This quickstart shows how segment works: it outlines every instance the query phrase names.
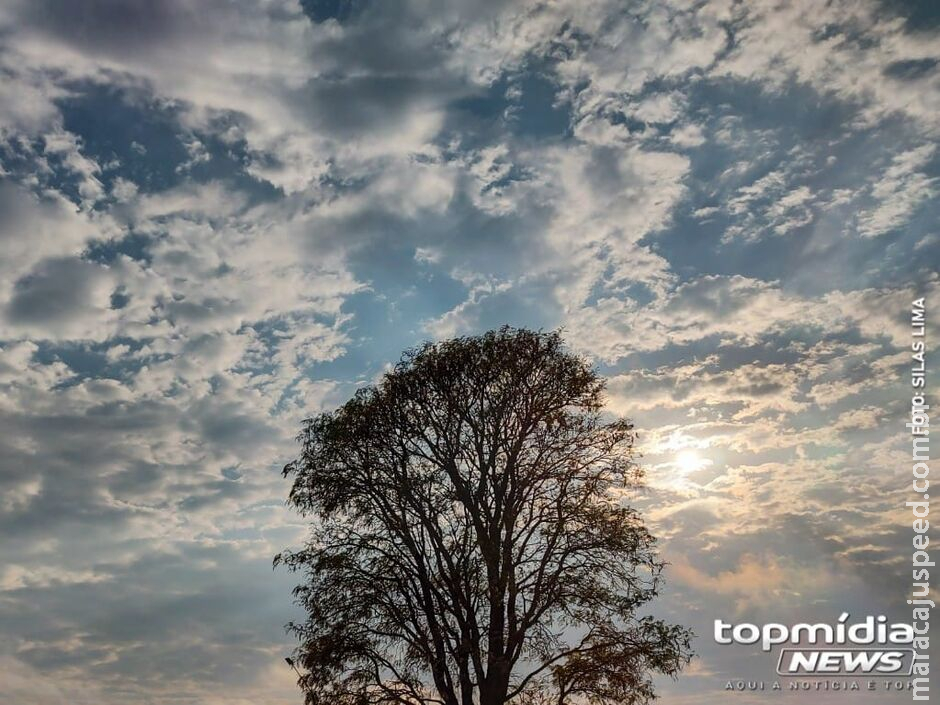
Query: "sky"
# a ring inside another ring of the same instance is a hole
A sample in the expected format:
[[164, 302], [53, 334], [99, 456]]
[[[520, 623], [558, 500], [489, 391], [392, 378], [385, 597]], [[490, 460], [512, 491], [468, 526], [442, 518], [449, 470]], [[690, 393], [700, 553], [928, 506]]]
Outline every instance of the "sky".
[[[277, 705], [300, 702], [289, 668], [292, 575], [271, 568], [273, 554], [302, 541], [306, 527], [284, 504], [289, 486], [279, 470], [296, 452], [300, 419], [336, 406], [381, 375], [406, 347], [504, 325], [557, 329], [609, 379], [609, 408], [636, 421], [649, 485], [638, 500], [668, 562], [666, 590], [653, 611], [695, 629], [698, 657], [677, 682], [661, 682], [662, 703], [846, 702], [847, 695], [727, 695], [727, 679], [773, 679], [774, 659], [711, 641], [711, 622], [834, 621], [841, 612], [905, 619], [910, 577], [910, 464], [906, 433], [910, 299], [938, 292], [940, 155], [940, 14], [935, 2], [795, 1], [622, 2], [453, 0], [5, 0], [0, 6], [0, 702], [6, 705]], [[854, 696], [877, 704], [910, 699], [882, 692]]]

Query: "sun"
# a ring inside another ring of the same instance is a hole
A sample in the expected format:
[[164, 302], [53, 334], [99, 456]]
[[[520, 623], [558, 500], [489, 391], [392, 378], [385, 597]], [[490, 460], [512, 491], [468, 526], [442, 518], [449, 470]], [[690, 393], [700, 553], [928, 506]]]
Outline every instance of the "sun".
[[708, 462], [703, 460], [694, 449], [686, 449], [679, 452], [676, 457], [676, 467], [684, 474], [688, 474], [697, 471]]

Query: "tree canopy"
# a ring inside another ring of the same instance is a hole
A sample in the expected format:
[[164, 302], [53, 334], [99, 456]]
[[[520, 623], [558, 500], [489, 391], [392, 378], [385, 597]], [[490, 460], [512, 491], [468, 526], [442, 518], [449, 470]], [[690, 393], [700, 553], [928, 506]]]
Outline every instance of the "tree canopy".
[[631, 422], [604, 414], [604, 381], [585, 360], [567, 351], [560, 334], [505, 328], [482, 335], [428, 344], [408, 352], [377, 385], [362, 389], [339, 409], [303, 421], [302, 451], [283, 471], [294, 480], [288, 503], [311, 519], [311, 537], [302, 549], [283, 553], [274, 559], [303, 574], [294, 596], [307, 613], [305, 622], [288, 625], [300, 640], [294, 660], [308, 705], [472, 705], [625, 704], [651, 701], [653, 673], [676, 675], [690, 657], [690, 632], [638, 611], [659, 593], [663, 565], [655, 553], [655, 541], [628, 500], [643, 477], [634, 457], [635, 432]]

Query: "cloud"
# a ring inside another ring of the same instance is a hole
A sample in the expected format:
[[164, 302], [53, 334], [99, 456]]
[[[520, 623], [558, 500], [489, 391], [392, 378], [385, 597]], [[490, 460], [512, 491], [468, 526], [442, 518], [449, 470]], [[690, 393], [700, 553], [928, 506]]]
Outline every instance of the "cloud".
[[[907, 32], [902, 18], [889, 16], [874, 3], [836, 2], [821, 10], [811, 3], [801, 2], [783, 5], [771, 2], [756, 2], [738, 8], [733, 17], [735, 40], [732, 50], [712, 68], [716, 74], [758, 81], [772, 90], [779, 90], [789, 79], [807, 83], [823, 94], [832, 94], [861, 106], [859, 120], [870, 123], [899, 112], [912, 118], [931, 134], [936, 131], [937, 76], [935, 72], [909, 73], [895, 69], [907, 63], [935, 59], [938, 50], [929, 35]], [[876, 42], [877, 50], [871, 50], [872, 42]]]
[[744, 555], [735, 570], [721, 572], [717, 575], [710, 575], [686, 563], [675, 563], [672, 572], [674, 579], [689, 584], [702, 591], [735, 596], [738, 601], [736, 609], [739, 614], [748, 603], [758, 607], [769, 600], [791, 599], [808, 591], [816, 591], [833, 588], [833, 576], [812, 568], [780, 564], [775, 556]]
[[[902, 423], [911, 296], [936, 294], [937, 33], [875, 3], [746, 3], [487, 2], [297, 3], [21, 0], [0, 7], [0, 518], [0, 629], [9, 639], [0, 661], [0, 701], [49, 703], [292, 702], [297, 696], [287, 667], [290, 576], [269, 571], [272, 554], [303, 539], [304, 524], [285, 510], [279, 469], [294, 452], [299, 420], [342, 401], [422, 339], [476, 332], [506, 323], [556, 329], [609, 376], [610, 409], [637, 421], [650, 485], [638, 501], [672, 563], [662, 609], [704, 633], [718, 614], [784, 622], [893, 608], [906, 539], [899, 533], [905, 451], [892, 431]], [[718, 702], [715, 675], [731, 677], [739, 660], [700, 638], [698, 666], [679, 682], [662, 685], [666, 702]]]
[[0, 698], [12, 705], [24, 705], [28, 704], [43, 705], [65, 705], [71, 702], [89, 702], [93, 694], [84, 689], [78, 692], [72, 691], [67, 694], [65, 689], [53, 679], [45, 676], [39, 671], [30, 667], [21, 661], [9, 655], [0, 656], [0, 670], [5, 675], [0, 690]]
[[858, 231], [862, 237], [876, 237], [903, 226], [922, 203], [936, 195], [935, 180], [920, 170], [933, 158], [934, 145], [925, 145], [918, 148], [905, 152], [894, 157], [890, 166], [872, 186], [871, 195], [878, 205], [870, 210], [860, 214], [858, 220]]
[[[687, 345], [715, 336], [720, 346], [753, 344], [763, 338], [796, 328], [815, 330], [818, 335], [857, 329], [870, 338], [886, 337], [901, 346], [909, 333], [902, 319], [912, 293], [906, 286], [893, 289], [863, 289], [847, 293], [835, 291], [817, 298], [809, 298], [785, 291], [775, 282], [767, 282], [735, 275], [729, 277], [708, 275], [681, 284], [649, 305], [641, 306], [634, 302], [615, 298], [600, 298], [595, 305], [581, 309], [571, 320], [572, 332], [580, 348], [602, 359], [612, 362], [633, 352], [657, 351], [673, 345]], [[932, 291], [938, 286], [934, 278], [926, 287]]]
[[110, 307], [110, 299], [114, 284], [103, 267], [78, 259], [50, 259], [43, 262], [41, 266], [29, 272], [14, 285], [13, 295], [6, 308], [5, 317], [10, 324], [22, 332], [42, 338], [50, 333], [67, 338], [86, 338], [87, 328], [82, 319], [87, 318], [96, 323]]
[[44, 258], [78, 255], [87, 242], [102, 233], [91, 215], [82, 212], [72, 203], [55, 191], [37, 194], [6, 180], [0, 184], [0, 240], [3, 244], [4, 254], [0, 267], [3, 274], [2, 282], [7, 288], [18, 275], [28, 270]]

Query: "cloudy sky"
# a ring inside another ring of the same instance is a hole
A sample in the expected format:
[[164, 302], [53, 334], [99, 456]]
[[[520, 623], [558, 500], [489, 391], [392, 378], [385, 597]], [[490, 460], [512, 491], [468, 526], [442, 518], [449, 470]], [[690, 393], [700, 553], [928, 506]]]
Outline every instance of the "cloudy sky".
[[288, 484], [279, 475], [303, 416], [339, 404], [414, 343], [501, 326], [556, 327], [610, 379], [610, 406], [639, 425], [650, 485], [642, 501], [671, 567], [659, 612], [696, 628], [701, 657], [677, 683], [662, 683], [663, 703], [718, 703], [727, 678], [772, 678], [774, 660], [711, 643], [710, 621], [833, 620], [843, 611], [904, 617], [911, 529], [904, 513], [910, 470], [902, 424], [909, 391], [906, 315], [914, 291], [934, 297], [939, 287], [940, 25], [935, 4], [921, 2], [623, 2], [452, 0], [7, 0], [0, 4], [0, 624], [0, 702], [12, 705], [280, 705], [299, 701], [285, 657], [292, 576], [271, 570], [272, 554], [301, 540], [304, 525], [283, 506]]

